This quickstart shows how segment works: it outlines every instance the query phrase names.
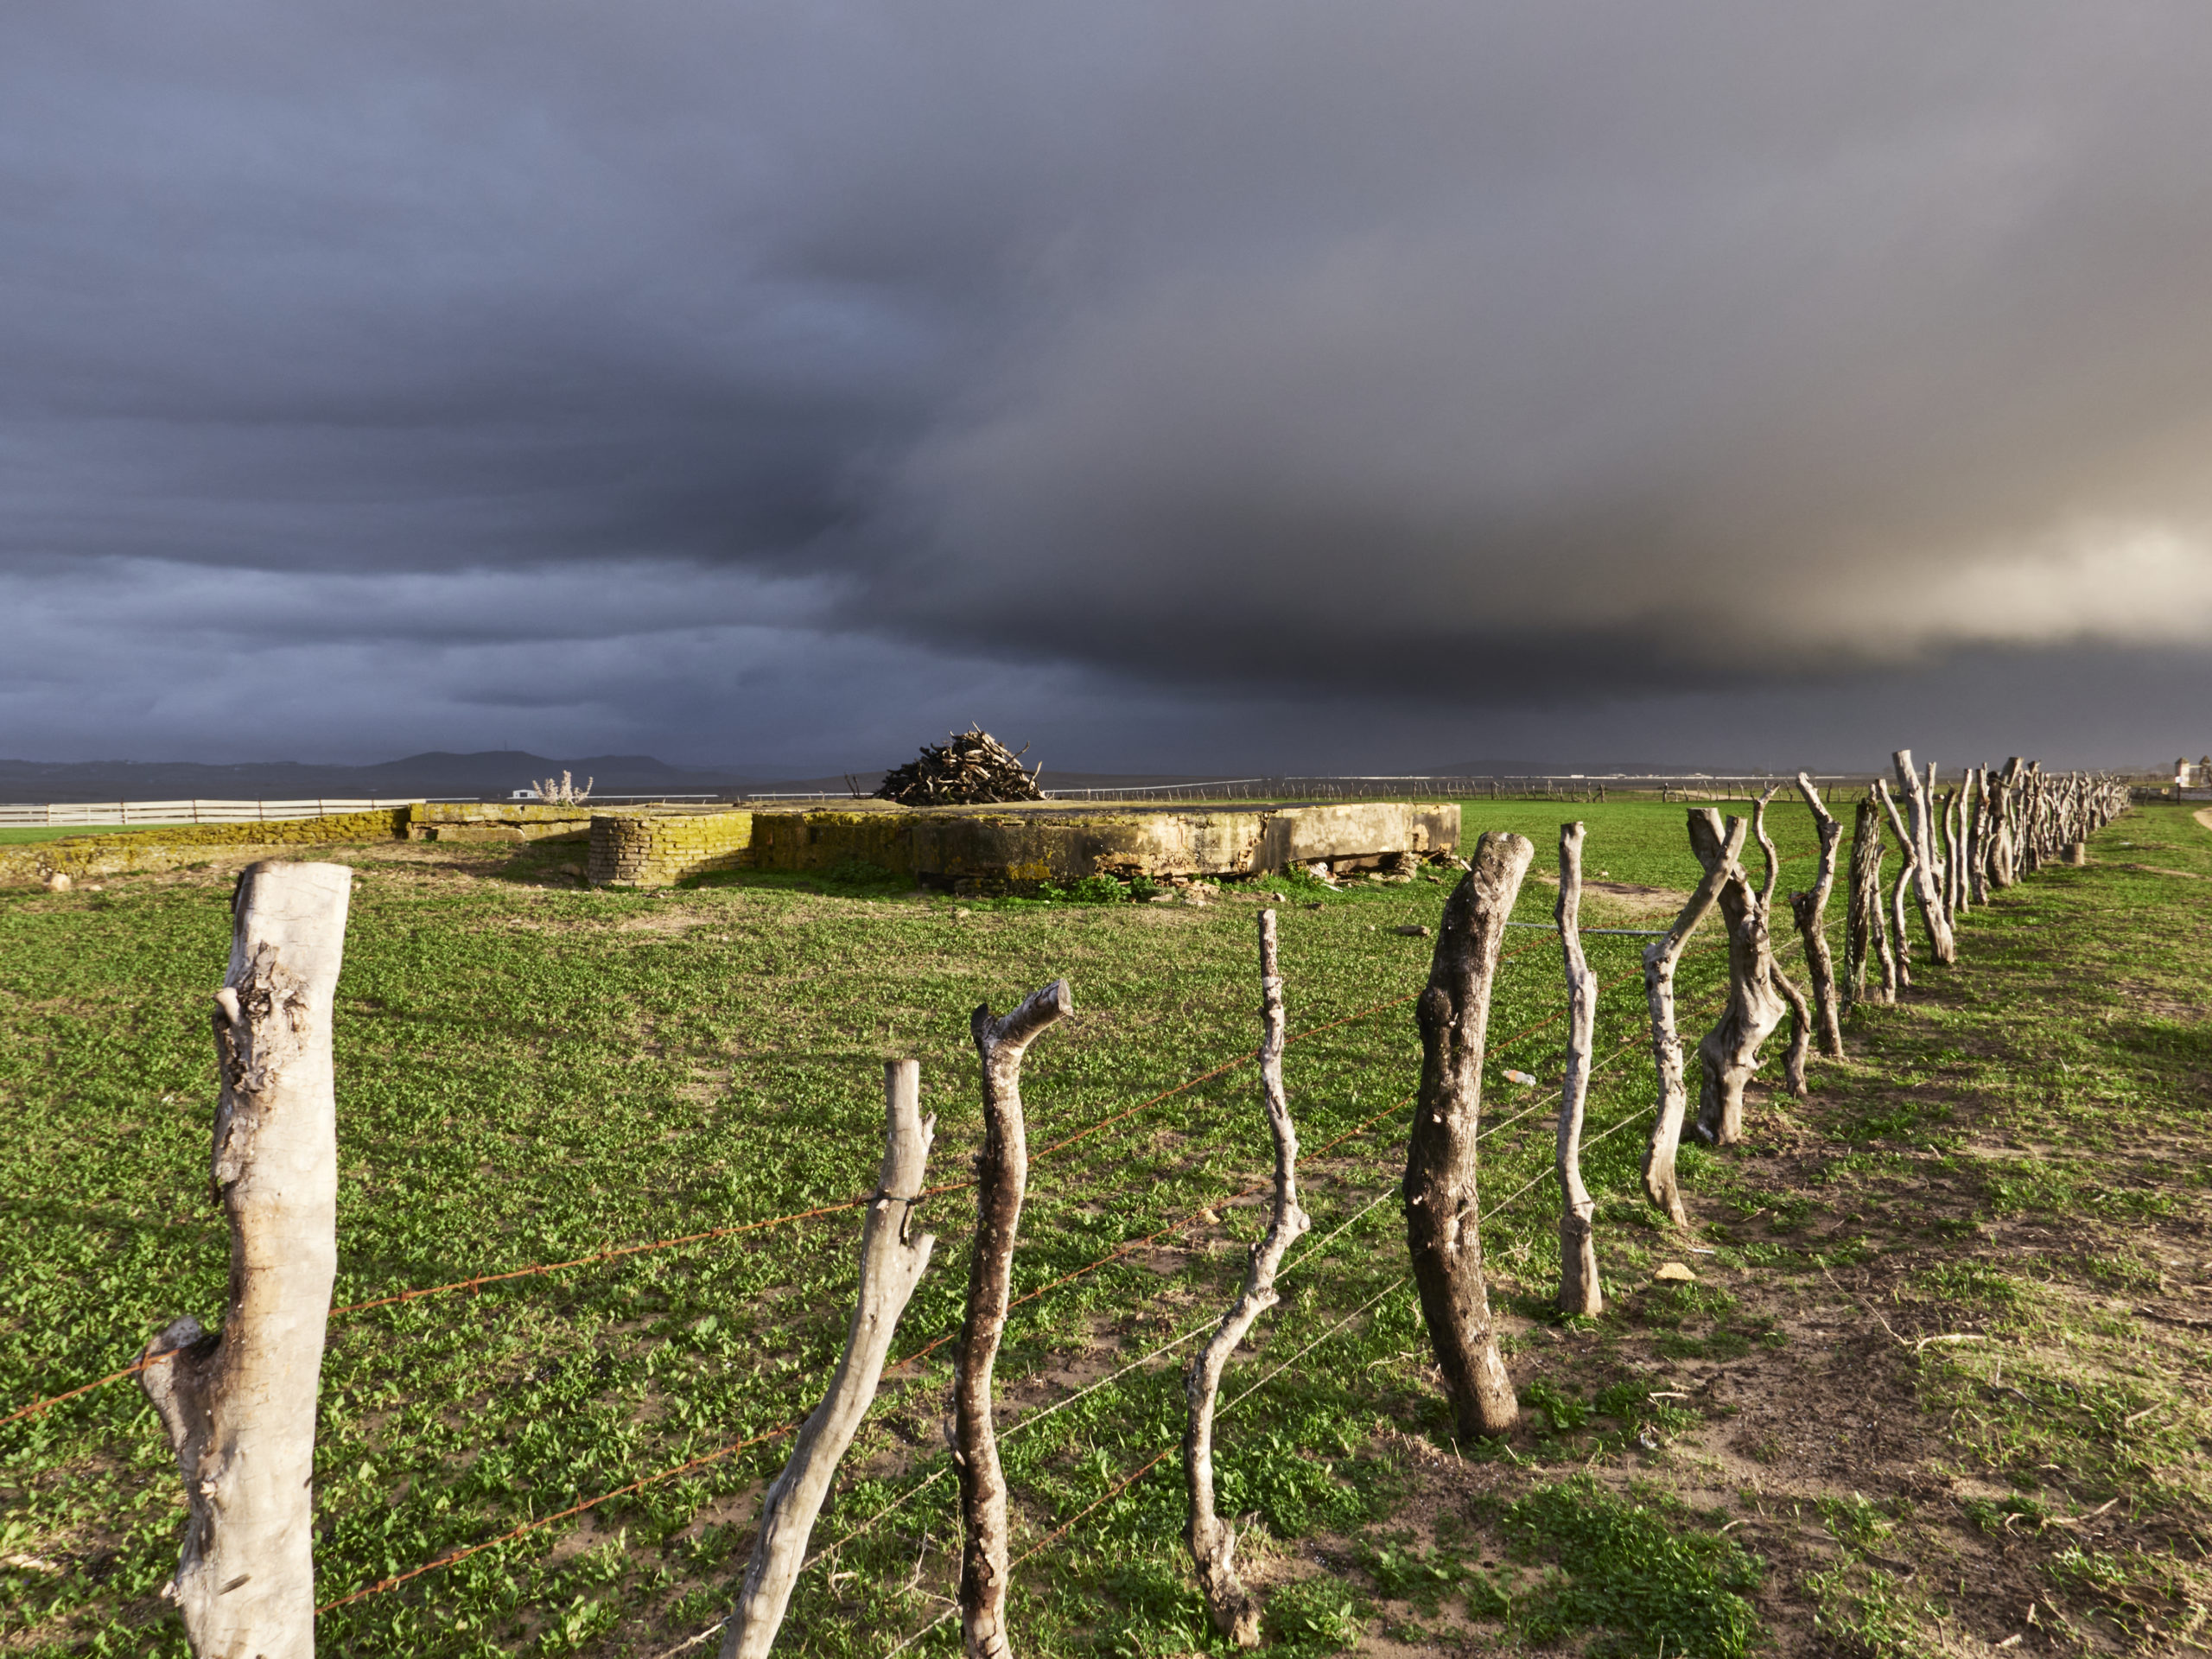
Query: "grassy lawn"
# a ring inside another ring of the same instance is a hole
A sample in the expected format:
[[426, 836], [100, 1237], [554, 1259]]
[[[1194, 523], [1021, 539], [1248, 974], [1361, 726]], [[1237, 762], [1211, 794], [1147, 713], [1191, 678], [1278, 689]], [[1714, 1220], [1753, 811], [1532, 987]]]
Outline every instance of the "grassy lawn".
[[[1314, 1229], [1285, 1267], [1282, 1302], [1230, 1368], [1219, 1436], [1222, 1511], [1259, 1517], [1241, 1550], [1281, 1653], [1467, 1644], [1645, 1653], [1976, 1650], [2016, 1633], [2037, 1653], [2183, 1641], [2205, 1602], [2205, 1258], [2209, 833], [2177, 809], [2146, 808], [2104, 832], [2088, 869], [2049, 870], [1966, 922], [1957, 970], [1916, 964], [1916, 1000], [1854, 1021], [1849, 1062], [1815, 1063], [1811, 1101], [1754, 1099], [1749, 1147], [1684, 1156], [1694, 1236], [1662, 1230], [1636, 1190], [1649, 1084], [1635, 937], [1591, 938], [1604, 996], [1588, 1152], [1611, 1311], [1561, 1326], [1542, 1307], [1557, 1268], [1550, 1141], [1563, 984], [1551, 937], [1523, 929], [1493, 1011], [1486, 1237], [1529, 1419], [1510, 1448], [1456, 1446], [1424, 1355], [1394, 1194], [1419, 1051], [1408, 998], [1423, 981], [1442, 885], [1249, 883], [1206, 906], [947, 900], [867, 884], [741, 877], [658, 894], [578, 891], [575, 848], [389, 843], [332, 850], [359, 869], [338, 1010], [340, 1303], [833, 1205], [868, 1190], [880, 1152], [880, 1061], [914, 1054], [939, 1126], [933, 1180], [962, 1179], [980, 1129], [967, 1012], [1068, 976], [1079, 1014], [1039, 1042], [1025, 1073], [1034, 1166], [999, 1393], [1017, 1527], [1016, 1647], [1036, 1654], [1185, 1654], [1210, 1639], [1180, 1548], [1182, 1491], [1174, 1458], [1128, 1479], [1180, 1436], [1180, 1365], [1234, 1293], [1270, 1152], [1249, 1065], [1053, 1145], [1249, 1052], [1257, 1034], [1254, 913], [1279, 893], [1292, 1027], [1287, 1070]], [[848, 1211], [334, 1319], [324, 1371], [316, 1554], [326, 1601], [694, 1459], [689, 1471], [321, 1616], [320, 1642], [347, 1655], [659, 1654], [727, 1611], [758, 1502], [841, 1346], [859, 1225]], [[0, 895], [0, 1097], [11, 1108], [0, 1263], [0, 1411], [115, 1370], [168, 1318], [219, 1311], [228, 1253], [205, 1175], [213, 1082], [205, 1011], [227, 954], [229, 880], [244, 854], [196, 871], [105, 879], [105, 892]], [[183, 1499], [150, 1410], [126, 1382], [0, 1429], [0, 1649], [182, 1655], [181, 1629], [156, 1597], [173, 1566]], [[880, 1655], [937, 1617], [957, 1573], [958, 1530], [944, 1443], [950, 1348], [894, 1370], [824, 1513], [780, 1650]], [[1528, 833], [1549, 873], [1562, 817], [1591, 824], [1585, 925], [1642, 927], [1694, 877], [1679, 805], [1469, 802], [1466, 827]], [[957, 1328], [973, 1205], [951, 1192], [923, 1211], [941, 1243], [893, 1351], [912, 1354]], [[1724, 971], [1710, 923], [1681, 974], [1693, 1034]], [[1810, 875], [1808, 817], [1777, 808], [1788, 887]], [[1532, 878], [1516, 916], [1541, 922], [1554, 890]], [[1664, 1260], [1694, 1264], [1695, 1284], [1653, 1285]], [[953, 1623], [916, 1650], [957, 1652]]]

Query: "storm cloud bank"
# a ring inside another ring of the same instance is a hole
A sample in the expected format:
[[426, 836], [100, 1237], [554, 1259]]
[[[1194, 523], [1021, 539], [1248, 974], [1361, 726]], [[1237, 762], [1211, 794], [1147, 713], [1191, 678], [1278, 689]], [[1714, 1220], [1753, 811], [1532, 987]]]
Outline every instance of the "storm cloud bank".
[[1828, 748], [1862, 738], [1827, 694], [1897, 669], [1930, 689], [2063, 684], [2082, 743], [2171, 747], [2212, 638], [2211, 17], [2192, 5], [1677, 5], [589, 6], [537, 3], [443, 7], [19, 8], [0, 29], [0, 597], [19, 618], [0, 693], [16, 753], [264, 750], [291, 718], [322, 753], [472, 742], [667, 749], [671, 758], [835, 763], [894, 758], [941, 721], [1021, 710], [1103, 765], [1190, 763], [1343, 742], [1395, 709], [1408, 765], [1530, 746], [1467, 723], [1504, 709], [1545, 740], [1697, 755], [1697, 739], [1657, 735], [1747, 687]]

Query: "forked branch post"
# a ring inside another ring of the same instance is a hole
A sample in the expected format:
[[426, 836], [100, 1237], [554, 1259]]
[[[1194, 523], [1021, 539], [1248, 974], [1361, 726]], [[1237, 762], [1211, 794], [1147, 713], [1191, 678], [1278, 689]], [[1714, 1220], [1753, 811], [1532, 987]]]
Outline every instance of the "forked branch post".
[[1675, 1016], [1675, 973], [1692, 931], [1714, 907], [1721, 885], [1740, 869], [1738, 861], [1749, 826], [1740, 819], [1731, 819], [1724, 830], [1719, 813], [1711, 808], [1692, 808], [1689, 816], [1692, 824], [1705, 821], [1712, 836], [1720, 840], [1724, 856], [1705, 867], [1705, 874], [1665, 936], [1645, 948], [1643, 970], [1658, 1093], [1642, 1173], [1646, 1196], [1677, 1225], [1688, 1224], [1675, 1168], [1687, 1109], [1685, 1061]]
[[1067, 982], [1058, 979], [1002, 1016], [993, 1016], [987, 1003], [974, 1010], [970, 1025], [981, 1063], [985, 1140], [977, 1160], [976, 1233], [956, 1376], [954, 1450], [963, 1522], [963, 1548], [959, 1603], [966, 1652], [974, 1659], [1002, 1659], [1010, 1654], [1005, 1611], [1010, 1559], [1007, 1487], [997, 1449], [991, 1397], [993, 1372], [1008, 1305], [1012, 1262], [1027, 1173], [1025, 1128], [1020, 1092], [1020, 1072], [1027, 1046], [1049, 1026], [1074, 1011]]
[[935, 1124], [919, 1116], [919, 1064], [908, 1058], [885, 1065], [886, 1146], [878, 1180], [863, 1228], [858, 1291], [846, 1344], [824, 1399], [800, 1431], [791, 1457], [766, 1496], [756, 1546], [721, 1649], [721, 1659], [763, 1659], [770, 1651], [804, 1559], [810, 1531], [838, 1465], [872, 1404], [898, 1321], [926, 1268], [936, 1240], [912, 1230], [912, 1211], [921, 1192]]

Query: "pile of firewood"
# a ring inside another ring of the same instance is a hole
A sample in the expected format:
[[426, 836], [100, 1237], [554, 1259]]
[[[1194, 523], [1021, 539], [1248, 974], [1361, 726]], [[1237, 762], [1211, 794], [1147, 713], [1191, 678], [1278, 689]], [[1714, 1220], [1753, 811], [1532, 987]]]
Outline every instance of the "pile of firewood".
[[1023, 768], [1017, 753], [1011, 752], [988, 734], [972, 727], [968, 732], [953, 734], [945, 746], [924, 746], [917, 760], [887, 773], [876, 793], [879, 798], [912, 806], [982, 804], [1043, 799], [1033, 773]]

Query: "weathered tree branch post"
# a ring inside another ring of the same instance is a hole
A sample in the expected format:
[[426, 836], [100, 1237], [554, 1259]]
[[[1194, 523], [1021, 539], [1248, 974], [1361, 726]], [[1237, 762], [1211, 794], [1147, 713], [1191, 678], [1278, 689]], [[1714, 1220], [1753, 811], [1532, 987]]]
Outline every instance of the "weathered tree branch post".
[[1560, 894], [1555, 911], [1568, 998], [1567, 1044], [1556, 1138], [1555, 1164], [1562, 1205], [1560, 1224], [1560, 1277], [1556, 1303], [1567, 1316], [1596, 1316], [1603, 1312], [1603, 1298], [1594, 1245], [1594, 1201], [1583, 1179], [1579, 1160], [1592, 1056], [1599, 984], [1583, 951], [1579, 928], [1585, 824], [1576, 822], [1562, 825], [1560, 840]]
[[1189, 1411], [1184, 1442], [1184, 1459], [1189, 1508], [1185, 1537], [1214, 1628], [1236, 1648], [1256, 1648], [1261, 1640], [1261, 1609], [1234, 1569], [1236, 1531], [1216, 1514], [1212, 1457], [1212, 1422], [1220, 1382], [1230, 1357], [1259, 1317], [1277, 1302], [1274, 1279], [1285, 1253], [1311, 1224], [1298, 1201], [1296, 1182], [1298, 1143], [1283, 1082], [1282, 1058], [1287, 1040], [1282, 978], [1278, 963], [1276, 913], [1264, 909], [1259, 918], [1262, 1033], [1258, 1060], [1275, 1158], [1273, 1208], [1268, 1231], [1251, 1252], [1243, 1290], [1186, 1375], [1185, 1389]]
[[177, 1573], [165, 1592], [178, 1603], [194, 1653], [204, 1659], [306, 1659], [314, 1653], [313, 1465], [320, 1368], [335, 1263], [336, 1160], [332, 1003], [341, 963], [353, 871], [344, 864], [259, 861], [241, 874], [232, 901], [233, 938], [228, 969], [212, 1020], [219, 1071], [211, 1178], [230, 1223], [231, 1269], [224, 1324], [209, 1334], [189, 1315], [175, 1320], [144, 1349], [140, 1382], [164, 1427], [186, 1488], [189, 1513]]
[[1517, 1400], [1497, 1347], [1483, 1271], [1478, 1222], [1478, 1140], [1483, 1067], [1492, 986], [1508, 920], [1535, 849], [1527, 838], [1491, 831], [1481, 836], [1469, 869], [1446, 904], [1428, 982], [1416, 1006], [1425, 1057], [1402, 1192], [1412, 1263], [1426, 1323], [1459, 1432], [1470, 1437], [1503, 1435], [1518, 1419]]
[[[1700, 1138], [1713, 1145], [1732, 1145], [1742, 1139], [1742, 1092], [1758, 1066], [1759, 1050], [1788, 1007], [1776, 981], [1765, 912], [1739, 863], [1732, 864], [1719, 887], [1718, 901], [1728, 929], [1730, 982], [1727, 1007], [1699, 1044], [1701, 1078], [1700, 1112], [1694, 1127]], [[1690, 835], [1694, 851], [1708, 869], [1726, 860], [1725, 844], [1713, 815], [1691, 818]]]
[[[1647, 1197], [1677, 1225], [1688, 1225], [1676, 1173], [1676, 1157], [1687, 1109], [1684, 1056], [1676, 1023], [1674, 975], [1690, 934], [1714, 906], [1720, 887], [1735, 868], [1749, 826], [1741, 820], [1731, 818], [1725, 832], [1725, 857], [1706, 868], [1704, 876], [1665, 936], [1646, 947], [1643, 959], [1658, 1094], [1643, 1169], [1643, 1180]], [[1711, 821], [1711, 833], [1723, 835], [1719, 814], [1708, 807], [1689, 811], [1693, 824], [1701, 815]]]
[[1764, 813], [1780, 786], [1771, 785], [1755, 801], [1751, 828], [1763, 852], [1764, 875], [1758, 902], [1770, 943], [1769, 963], [1774, 988], [1784, 998], [1791, 1018], [1791, 1030], [1784, 1057], [1784, 1084], [1794, 1096], [1802, 1099], [1809, 1093], [1806, 1069], [1812, 1033], [1812, 1013], [1807, 998], [1771, 957], [1771, 903], [1778, 880], [1780, 861], [1777, 848], [1764, 829]]
[[1969, 803], [1965, 809], [1965, 859], [1967, 868], [1967, 892], [1970, 906], [1980, 906], [1988, 903], [1988, 877], [1987, 874], [1989, 816], [1988, 808], [1989, 770], [1986, 766], [1975, 767], [1970, 773]]
[[1992, 843], [1991, 886], [1999, 891], [2015, 885], [2019, 878], [2020, 842], [2019, 799], [2024, 780], [2024, 760], [2018, 755], [2008, 758], [1993, 795], [1996, 804], [1997, 821]]
[[2017, 842], [2019, 851], [2018, 868], [2024, 874], [2031, 874], [2039, 870], [2046, 852], [2044, 831], [2044, 787], [2040, 761], [2029, 762], [2022, 781], [2021, 831]]
[[1007, 1492], [997, 1449], [992, 1405], [992, 1376], [1009, 1300], [1011, 1268], [1028, 1168], [1019, 1077], [1027, 1046], [1049, 1026], [1074, 1011], [1067, 982], [1058, 979], [1032, 995], [1009, 1014], [994, 1019], [986, 1002], [973, 1011], [971, 1028], [980, 1059], [986, 1140], [977, 1160], [977, 1228], [956, 1376], [954, 1451], [963, 1530], [959, 1599], [966, 1653], [973, 1659], [1008, 1659], [1011, 1650], [1004, 1617], [1009, 1569]]
[[[1865, 1002], [1884, 1003], [1894, 998], [1894, 970], [1884, 938], [1880, 870], [1884, 853], [1879, 809], [1871, 791], [1856, 805], [1847, 899], [1843, 999], [1848, 1007]], [[1868, 985], [1871, 965], [1879, 963], [1882, 973], [1870, 991]]]
[[791, 1458], [765, 1497], [756, 1546], [743, 1581], [737, 1608], [725, 1629], [721, 1659], [764, 1659], [770, 1652], [804, 1559], [810, 1531], [839, 1464], [873, 1402], [898, 1321], [928, 1264], [935, 1239], [912, 1231], [912, 1206], [918, 1201], [935, 1127], [919, 1116], [919, 1065], [910, 1059], [886, 1062], [884, 1077], [886, 1150], [863, 1229], [859, 1285], [845, 1347], [825, 1396], [801, 1430]]
[[1959, 802], [1959, 791], [1956, 788], [1944, 791], [1938, 798], [1936, 819], [1942, 842], [1942, 899], [1947, 918], [1955, 928], [1960, 906], [1960, 880], [1961, 870], [1955, 817]]
[[1910, 989], [1911, 982], [1907, 899], [1916, 869], [1916, 857], [1910, 833], [1904, 817], [1883, 780], [1877, 779], [1872, 787], [1884, 809], [1893, 835], [1899, 843], [1904, 862], [1890, 894], [1890, 930], [1896, 970], [1896, 989], [1899, 994]]
[[1915, 771], [1910, 750], [1900, 749], [1892, 755], [1899, 785], [1910, 810], [1911, 826], [1908, 844], [1911, 849], [1914, 893], [1930, 943], [1931, 955], [1938, 963], [1949, 964], [1956, 960], [1955, 944], [1943, 906], [1931, 831], [1931, 806], [1928, 786]]
[[1835, 879], [1842, 826], [1827, 810], [1809, 777], [1801, 771], [1796, 779], [1797, 788], [1814, 815], [1819, 842], [1819, 861], [1815, 881], [1811, 890], [1791, 892], [1792, 919], [1798, 931], [1805, 951], [1820, 1051], [1832, 1059], [1844, 1056], [1833, 957], [1825, 929], [1825, 911]]

